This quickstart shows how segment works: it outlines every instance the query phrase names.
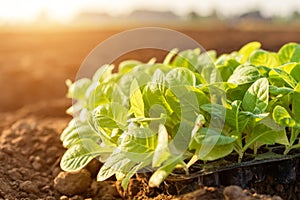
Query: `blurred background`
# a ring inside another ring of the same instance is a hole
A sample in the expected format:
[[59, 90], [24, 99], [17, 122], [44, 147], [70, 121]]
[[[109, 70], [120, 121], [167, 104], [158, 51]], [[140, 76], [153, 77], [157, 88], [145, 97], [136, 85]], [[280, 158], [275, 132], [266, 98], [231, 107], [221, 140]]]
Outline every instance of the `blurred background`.
[[[150, 26], [170, 28], [186, 34], [196, 40], [206, 49], [216, 49], [219, 54], [239, 49], [244, 44], [250, 41], [260, 41], [265, 49], [276, 51], [285, 43], [293, 41], [300, 42], [300, 0], [294, 0], [238, 0], [187, 0], [183, 1], [171, 0], [153, 0], [149, 1], [137, 0], [53, 0], [49, 1], [31, 0], [24, 1], [18, 0], [0, 0], [0, 89], [1, 93], [0, 104], [0, 112], [11, 112], [29, 104], [33, 106], [40, 102], [46, 102], [57, 99], [64, 99], [67, 89], [64, 82], [68, 78], [74, 81], [76, 73], [84, 59], [92, 49], [102, 41], [117, 33], [133, 28]], [[131, 52], [116, 59], [116, 63], [129, 58], [145, 61], [154, 56], [161, 60], [165, 53], [151, 50], [140, 52]]]

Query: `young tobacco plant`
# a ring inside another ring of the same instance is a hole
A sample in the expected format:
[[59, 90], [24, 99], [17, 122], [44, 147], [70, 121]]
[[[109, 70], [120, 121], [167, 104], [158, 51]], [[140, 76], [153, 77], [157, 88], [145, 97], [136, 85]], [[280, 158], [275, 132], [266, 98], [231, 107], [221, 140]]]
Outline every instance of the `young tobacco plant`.
[[114, 65], [105, 65], [100, 68], [91, 79], [83, 78], [75, 82], [67, 81], [69, 88], [68, 97], [73, 98], [76, 102], [67, 112], [73, 115], [73, 119], [61, 135], [64, 147], [68, 148], [61, 161], [62, 170], [74, 171], [85, 167], [91, 160], [95, 158], [104, 163], [98, 174], [97, 179], [101, 181], [113, 176], [122, 181], [122, 185], [125, 189], [131, 177], [140, 171], [153, 172], [149, 182], [150, 187], [158, 187], [175, 168], [183, 168], [188, 174], [188, 168], [199, 161], [210, 162], [224, 157], [234, 152], [238, 154], [238, 162], [242, 162], [246, 151], [251, 149], [253, 158], [259, 153], [259, 147], [270, 145], [284, 146], [286, 155], [291, 149], [300, 148], [299, 134], [300, 130], [300, 45], [293, 43], [286, 44], [277, 52], [262, 50], [260, 42], [251, 42], [235, 52], [217, 57], [215, 51], [209, 51], [201, 54], [199, 49], [182, 51], [178, 53], [176, 49], [170, 52], [162, 63], [155, 63], [154, 59], [145, 64], [134, 60], [123, 61], [117, 68], [118, 72], [113, 73]]

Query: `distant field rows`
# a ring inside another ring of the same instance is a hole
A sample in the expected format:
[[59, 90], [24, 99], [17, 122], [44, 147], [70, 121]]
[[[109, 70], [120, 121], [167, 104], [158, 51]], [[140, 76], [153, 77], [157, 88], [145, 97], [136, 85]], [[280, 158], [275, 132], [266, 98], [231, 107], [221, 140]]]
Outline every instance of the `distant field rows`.
[[[40, 101], [46, 101], [50, 99], [64, 98], [66, 92], [66, 88], [64, 82], [67, 78], [74, 79], [77, 71], [84, 59], [93, 48], [102, 41], [114, 34], [120, 32], [116, 30], [87, 31], [83, 31], [29, 32], [22, 32], [0, 33], [0, 89], [1, 93], [0, 104], [0, 112], [7, 111], [12, 111], [27, 104], [33, 104]], [[239, 48], [244, 44], [250, 41], [256, 40], [261, 42], [266, 50], [278, 50], [283, 44], [291, 41], [300, 42], [300, 30], [284, 30], [270, 31], [266, 30], [260, 31], [245, 31], [233, 29], [222, 28], [213, 30], [181, 30], [198, 42], [206, 49], [215, 49], [220, 53], [229, 52]], [[145, 51], [132, 52], [115, 60], [117, 63], [125, 59], [137, 59], [146, 61], [155, 56], [160, 60], [165, 54], [165, 52], [152, 50], [143, 50]]]

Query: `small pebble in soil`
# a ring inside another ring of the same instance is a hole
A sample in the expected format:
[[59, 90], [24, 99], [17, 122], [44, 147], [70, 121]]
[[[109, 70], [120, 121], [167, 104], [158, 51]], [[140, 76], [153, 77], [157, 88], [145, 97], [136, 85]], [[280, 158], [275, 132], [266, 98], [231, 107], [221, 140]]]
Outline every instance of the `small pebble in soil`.
[[37, 171], [41, 170], [42, 166], [41, 162], [38, 160], [34, 160], [32, 163], [33, 170], [34, 169]]
[[213, 192], [217, 189], [214, 187], [206, 187], [205, 189], [208, 191]]
[[246, 196], [241, 187], [233, 185], [231, 186], [229, 186], [224, 189], [223, 193], [225, 197], [226, 200], [246, 200]]
[[60, 200], [68, 200], [68, 197], [64, 195], [60, 197]]
[[39, 192], [39, 190], [36, 184], [31, 181], [24, 181], [26, 182], [22, 182], [19, 187], [20, 187], [21, 190], [28, 193], [33, 193], [35, 194]]
[[72, 200], [83, 200], [85, 199], [81, 196], [77, 195], [74, 196], [69, 199]]
[[46, 192], [51, 190], [51, 187], [48, 185], [47, 185], [43, 187], [42, 186], [41, 191]]
[[52, 196], [47, 196], [45, 200], [56, 200], [56, 198]]
[[56, 190], [65, 195], [71, 196], [83, 193], [87, 190], [91, 183], [91, 175], [89, 171], [85, 169], [83, 169], [76, 172], [60, 172], [56, 178], [54, 180], [54, 186]]

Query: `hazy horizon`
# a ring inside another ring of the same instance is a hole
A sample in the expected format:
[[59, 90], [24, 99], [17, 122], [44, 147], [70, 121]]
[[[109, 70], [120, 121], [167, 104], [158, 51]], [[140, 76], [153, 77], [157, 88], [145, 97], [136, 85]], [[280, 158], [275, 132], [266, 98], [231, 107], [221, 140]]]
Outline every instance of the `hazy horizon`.
[[48, 1], [30, 0], [24, 1], [12, 0], [8, 1], [4, 0], [0, 0], [0, 24], [29, 23], [36, 21], [40, 16], [45, 16], [53, 21], [62, 22], [69, 22], [75, 18], [80, 12], [92, 12], [107, 13], [112, 16], [128, 15], [134, 10], [142, 10], [144, 9], [156, 11], [171, 11], [180, 16], [186, 15], [192, 11], [196, 12], [201, 16], [207, 16], [216, 11], [219, 16], [230, 17], [254, 10], [260, 10], [263, 16], [267, 17], [272, 16], [290, 16], [296, 11], [300, 12], [300, 1], [294, 0], [287, 0], [283, 1], [279, 0], [267, 0], [263, 1], [259, 0], [254, 0], [250, 1], [246, 0], [242, 0], [238, 1], [234, 0], [205, 0], [207, 1], [191, 0], [184, 1], [160, 0], [145, 1], [139, 0], [99, 0], [67, 0], [63, 1], [56, 0]]

